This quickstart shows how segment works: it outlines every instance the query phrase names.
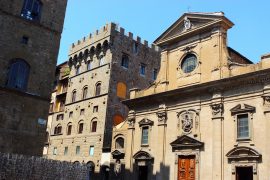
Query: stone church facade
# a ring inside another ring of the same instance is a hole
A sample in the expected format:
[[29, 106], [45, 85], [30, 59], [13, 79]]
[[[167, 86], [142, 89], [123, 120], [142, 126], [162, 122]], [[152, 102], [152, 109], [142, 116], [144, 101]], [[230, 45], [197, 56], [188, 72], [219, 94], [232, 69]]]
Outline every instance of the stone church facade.
[[41, 156], [45, 138], [46, 127], [49, 104], [55, 69], [63, 26], [67, 2], [67, 0], [56, 1], [50, 0], [18, 0], [14, 1], [6, 0], [0, 0], [0, 47], [0, 104], [0, 152], [5, 153], [13, 153], [29, 155]]
[[112, 179], [149, 180], [223, 180], [267, 180], [270, 176], [270, 146], [269, 142], [270, 114], [270, 55], [263, 55], [261, 59], [257, 64], [253, 64], [250, 60], [228, 46], [227, 41], [227, 32], [234, 24], [220, 12], [218, 13], [186, 13], [167, 29], [154, 43], [161, 47], [161, 67], [156, 80], [152, 86], [144, 90], [136, 89], [131, 90], [130, 99], [123, 102], [130, 110], [127, 119], [113, 129], [111, 160]]

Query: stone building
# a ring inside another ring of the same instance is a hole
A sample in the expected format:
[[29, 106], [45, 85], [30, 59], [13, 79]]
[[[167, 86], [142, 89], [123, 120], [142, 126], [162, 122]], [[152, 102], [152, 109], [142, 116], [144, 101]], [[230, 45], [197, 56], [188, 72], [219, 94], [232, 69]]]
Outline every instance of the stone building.
[[129, 100], [122, 101], [130, 109], [128, 118], [114, 129], [112, 140], [112, 159], [113, 179], [148, 180], [152, 179], [163, 180], [247, 180], [270, 179], [270, 145], [269, 141], [270, 115], [270, 55], [264, 55], [258, 63], [254, 64], [248, 59], [227, 45], [227, 32], [234, 24], [220, 12], [218, 13], [186, 13], [167, 29], [154, 43], [161, 47], [161, 67], [156, 80], [152, 86], [144, 90], [132, 89]]
[[1, 64], [0, 69], [0, 128], [0, 152], [5, 152], [32, 155], [42, 155], [43, 144], [45, 139], [46, 122], [48, 111], [51, 89], [54, 77], [55, 68], [66, 9], [67, 0], [58, 1], [46, 0], [18, 0], [14, 1], [6, 0], [0, 0], [0, 22], [1, 26], [0, 31], [0, 60]]
[[140, 42], [142, 38], [138, 37], [134, 41], [132, 33], [125, 34], [125, 29], [117, 27], [115, 23], [110, 23], [74, 44], [72, 46], [69, 53], [69, 61], [70, 71], [64, 110], [54, 115], [52, 120], [51, 127], [48, 157], [56, 160], [86, 163], [97, 172], [104, 171], [103, 175], [107, 178], [109, 169], [112, 132], [113, 127], [124, 121], [128, 113], [128, 109], [120, 101], [129, 98], [129, 89], [135, 88], [145, 88], [150, 86], [156, 78], [160, 63], [160, 51], [154, 46], [149, 47], [147, 41]]
[[63, 63], [56, 66], [55, 79], [53, 89], [51, 96], [51, 100], [49, 110], [49, 114], [47, 122], [46, 137], [45, 143], [43, 151], [43, 156], [46, 157], [48, 153], [49, 143], [51, 132], [51, 128], [52, 122], [55, 116], [56, 121], [57, 120], [63, 120], [63, 116], [67, 91], [68, 85], [68, 81], [70, 70], [69, 66], [67, 61]]

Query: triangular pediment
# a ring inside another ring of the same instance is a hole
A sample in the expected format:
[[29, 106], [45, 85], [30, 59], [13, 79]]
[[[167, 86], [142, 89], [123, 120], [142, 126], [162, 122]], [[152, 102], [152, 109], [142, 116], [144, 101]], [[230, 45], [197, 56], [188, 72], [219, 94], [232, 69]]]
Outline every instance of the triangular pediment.
[[232, 114], [234, 114], [246, 112], [253, 112], [257, 109], [256, 108], [250, 105], [244, 104], [239, 104], [237, 105], [230, 110]]
[[226, 25], [227, 29], [228, 29], [233, 26], [233, 23], [226, 18], [222, 12], [218, 12], [220, 13], [186, 13], [182, 16], [172, 25], [159, 37], [154, 41], [154, 44], [159, 45], [165, 44], [169, 42], [182, 36], [187, 35], [203, 28], [209, 27], [218, 23], [222, 22]]
[[181, 135], [183, 136], [178, 137], [176, 140], [171, 143], [170, 143], [173, 149], [174, 150], [179, 149], [177, 150], [186, 149], [195, 149], [203, 147], [204, 143], [197, 140], [186, 135]]
[[138, 122], [139, 126], [143, 126], [146, 125], [151, 126], [155, 123], [154, 122], [146, 118], [142, 119], [142, 120]]

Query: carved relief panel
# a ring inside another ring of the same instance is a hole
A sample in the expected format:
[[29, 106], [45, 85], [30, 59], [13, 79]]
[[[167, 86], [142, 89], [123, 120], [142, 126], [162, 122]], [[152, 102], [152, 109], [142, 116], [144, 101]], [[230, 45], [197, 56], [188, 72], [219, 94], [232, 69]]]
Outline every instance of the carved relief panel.
[[188, 134], [194, 134], [194, 136], [196, 136], [199, 130], [199, 115], [198, 111], [191, 109], [187, 110], [185, 110], [178, 113], [177, 115], [178, 119], [178, 123], [179, 135]]

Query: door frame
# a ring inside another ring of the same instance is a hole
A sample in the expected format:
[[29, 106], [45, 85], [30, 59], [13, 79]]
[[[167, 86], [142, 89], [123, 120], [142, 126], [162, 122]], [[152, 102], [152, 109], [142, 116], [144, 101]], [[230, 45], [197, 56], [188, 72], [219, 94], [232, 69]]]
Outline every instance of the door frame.
[[253, 173], [253, 180], [258, 180], [257, 171], [257, 163], [255, 162], [238, 162], [232, 161], [231, 165], [232, 169], [231, 168], [232, 174], [231, 180], [232, 178], [232, 180], [236, 180], [236, 168], [239, 167], [252, 167]]
[[178, 160], [179, 156], [195, 156], [195, 180], [199, 180], [199, 167], [200, 151], [198, 150], [184, 150], [180, 151], [175, 151], [175, 159], [174, 174], [175, 180], [178, 180]]

